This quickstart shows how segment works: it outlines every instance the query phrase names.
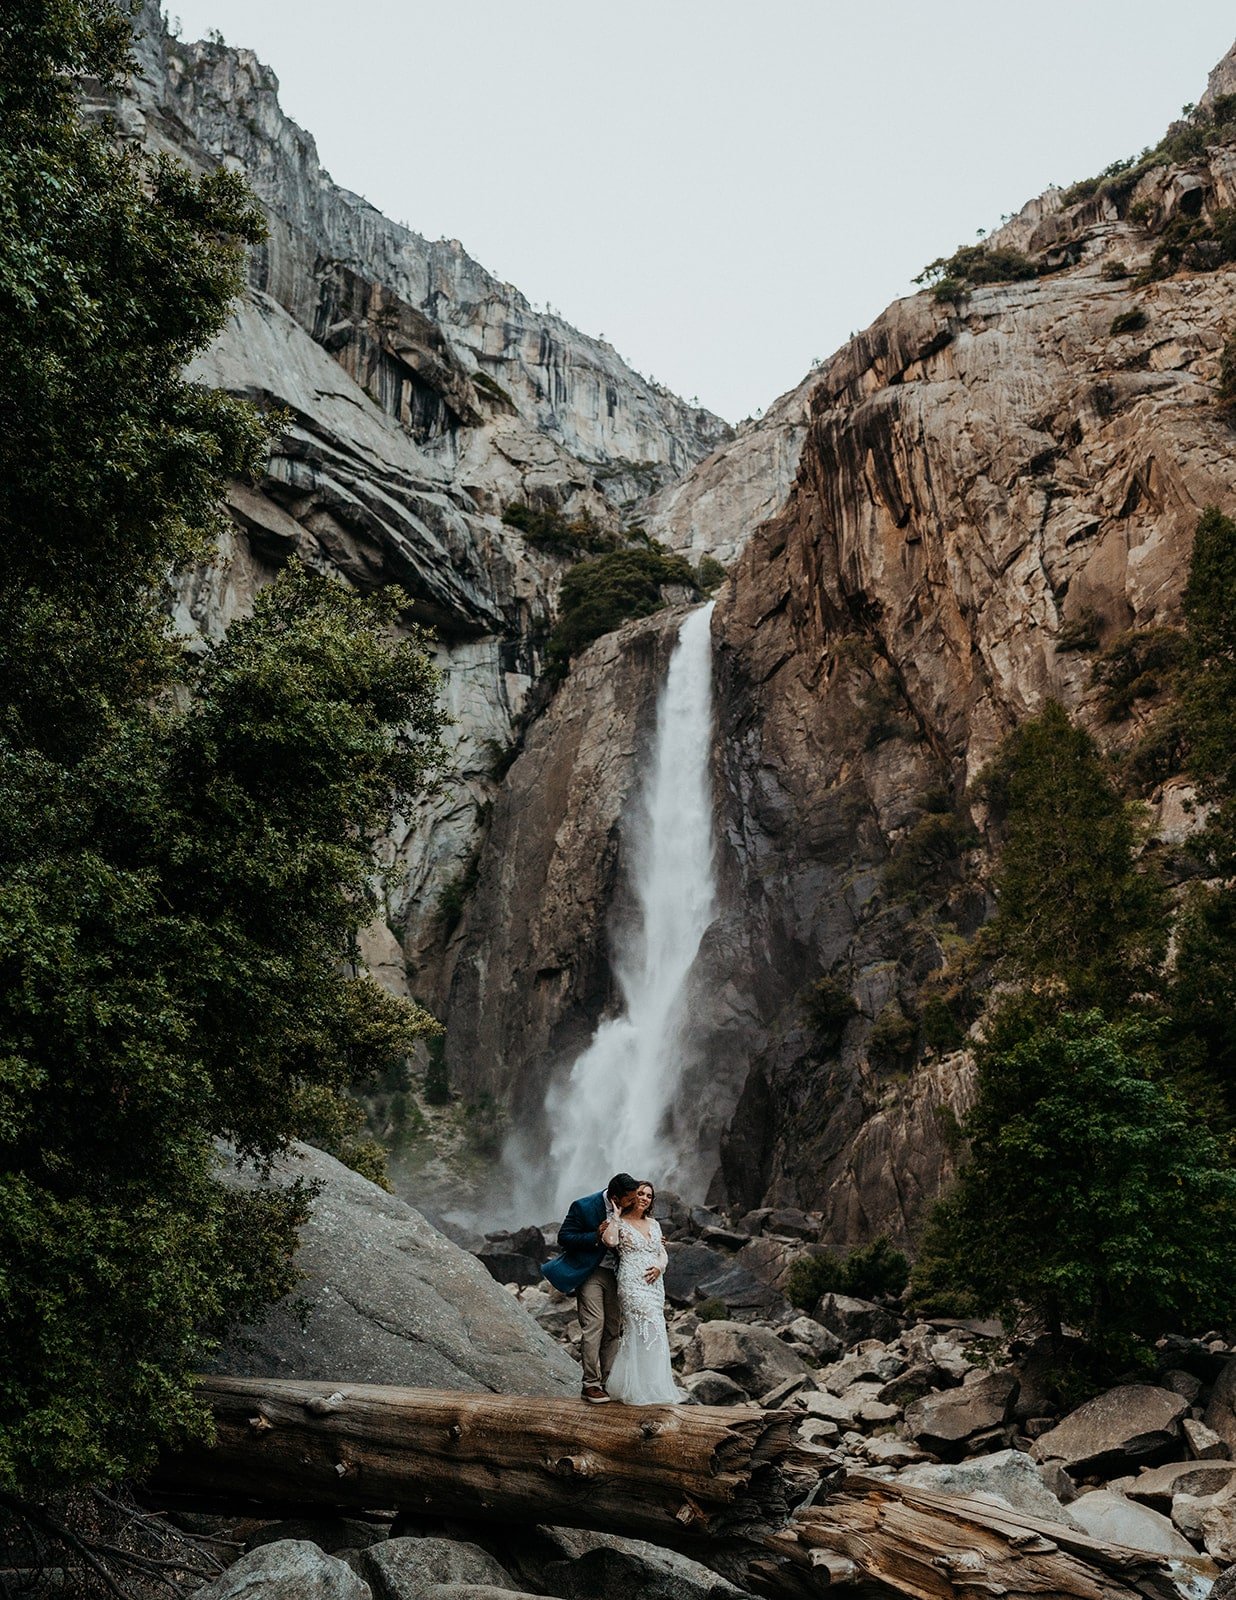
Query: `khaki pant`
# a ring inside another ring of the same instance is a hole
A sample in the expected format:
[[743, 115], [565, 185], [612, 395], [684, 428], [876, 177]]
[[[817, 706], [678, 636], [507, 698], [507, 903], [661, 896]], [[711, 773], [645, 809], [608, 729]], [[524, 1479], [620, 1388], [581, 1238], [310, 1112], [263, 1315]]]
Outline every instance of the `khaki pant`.
[[621, 1321], [615, 1272], [610, 1268], [597, 1267], [576, 1292], [578, 1313], [581, 1326], [581, 1352], [584, 1384], [604, 1384], [608, 1378], [616, 1352], [621, 1332]]

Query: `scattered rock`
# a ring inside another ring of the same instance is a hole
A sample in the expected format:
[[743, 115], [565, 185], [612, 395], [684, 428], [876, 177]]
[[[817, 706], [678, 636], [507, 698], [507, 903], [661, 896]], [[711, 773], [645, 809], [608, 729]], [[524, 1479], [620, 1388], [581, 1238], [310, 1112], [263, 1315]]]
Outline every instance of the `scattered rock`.
[[510, 1573], [490, 1554], [476, 1545], [438, 1537], [400, 1537], [370, 1548], [361, 1553], [359, 1565], [361, 1573], [371, 1586], [375, 1600], [418, 1600], [431, 1585], [446, 1584], [482, 1585], [509, 1591], [515, 1587]]
[[1059, 1461], [1049, 1461], [1041, 1465], [1038, 1470], [1043, 1483], [1062, 1505], [1067, 1505], [1077, 1498], [1078, 1488]]
[[1202, 1422], [1187, 1415], [1181, 1422], [1181, 1429], [1191, 1456], [1197, 1460], [1223, 1460], [1229, 1457], [1230, 1449], [1226, 1442]]
[[805, 1442], [815, 1444], [833, 1444], [840, 1436], [840, 1428], [836, 1422], [821, 1417], [809, 1416], [799, 1425], [798, 1434]]
[[684, 1371], [690, 1373], [708, 1370], [726, 1375], [752, 1395], [765, 1393], [788, 1378], [810, 1373], [810, 1367], [768, 1328], [732, 1321], [716, 1321], [701, 1324], [684, 1354]]
[[1197, 1402], [1203, 1388], [1201, 1380], [1194, 1374], [1183, 1369], [1171, 1369], [1164, 1373], [1159, 1381], [1161, 1386], [1182, 1396], [1191, 1405]]
[[702, 1242], [711, 1246], [730, 1251], [737, 1251], [749, 1243], [749, 1236], [737, 1230], [718, 1226], [711, 1226], [702, 1230], [700, 1237]]
[[899, 1332], [899, 1323], [893, 1315], [881, 1307], [870, 1302], [839, 1294], [834, 1293], [823, 1296], [812, 1313], [814, 1318], [839, 1337], [846, 1346], [852, 1346], [864, 1340], [891, 1340]]
[[1096, 1397], [1069, 1413], [1058, 1425], [1035, 1441], [1031, 1451], [1037, 1461], [1060, 1460], [1074, 1476], [1107, 1475], [1156, 1462], [1166, 1457], [1177, 1443], [1180, 1419], [1188, 1410], [1187, 1402], [1174, 1392], [1148, 1385], [1122, 1385]]
[[813, 1389], [815, 1385], [807, 1374], [800, 1374], [782, 1382], [769, 1392], [759, 1397], [758, 1404], [765, 1409], [776, 1409], [782, 1406], [784, 1402], [802, 1390], [809, 1383]]
[[1075, 1524], [1092, 1537], [1105, 1543], [1118, 1544], [1164, 1557], [1196, 1558], [1196, 1551], [1167, 1517], [1145, 1505], [1106, 1488], [1079, 1497], [1069, 1508], [1069, 1515]]
[[749, 1403], [751, 1398], [743, 1388], [729, 1377], [719, 1372], [708, 1370], [704, 1370], [687, 1375], [683, 1380], [683, 1385], [697, 1403], [704, 1405], [728, 1405]]
[[925, 1452], [911, 1442], [885, 1434], [863, 1440], [862, 1450], [867, 1459], [875, 1465], [899, 1469], [927, 1460]]
[[965, 1453], [966, 1443], [993, 1429], [997, 1429], [1008, 1420], [1019, 1387], [1016, 1374], [1001, 1370], [956, 1388], [925, 1396], [911, 1405], [904, 1414], [908, 1433], [927, 1449], [947, 1459], [954, 1459]]
[[798, 1316], [777, 1330], [778, 1337], [808, 1346], [820, 1361], [831, 1361], [841, 1354], [843, 1347], [839, 1338], [820, 1323], [804, 1314]]
[[1204, 1548], [1213, 1559], [1226, 1565], [1236, 1562], [1236, 1485], [1230, 1485], [1227, 1489], [1212, 1497], [1201, 1509], [1200, 1523]]
[[346, 1562], [324, 1552], [315, 1544], [306, 1540], [283, 1539], [263, 1545], [241, 1556], [213, 1583], [197, 1592], [196, 1600], [289, 1600], [372, 1600], [371, 1589]]
[[1164, 1511], [1168, 1510], [1175, 1496], [1183, 1494], [1206, 1498], [1226, 1488], [1236, 1474], [1236, 1462], [1190, 1460], [1163, 1464], [1140, 1473], [1125, 1492], [1131, 1497]]

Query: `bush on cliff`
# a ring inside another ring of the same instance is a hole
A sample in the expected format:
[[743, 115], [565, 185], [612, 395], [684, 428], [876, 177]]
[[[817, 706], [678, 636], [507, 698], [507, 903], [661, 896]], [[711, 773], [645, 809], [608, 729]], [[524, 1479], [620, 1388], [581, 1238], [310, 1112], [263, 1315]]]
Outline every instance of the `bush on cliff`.
[[1073, 726], [1063, 706], [1053, 702], [1014, 731], [981, 776], [980, 785], [1003, 836], [994, 886], [998, 912], [979, 937], [980, 950], [994, 958], [998, 974], [1007, 981], [1056, 986], [1074, 1005], [1119, 1008], [1140, 988], [1151, 983], [1166, 944], [1166, 919], [1161, 885], [1135, 861], [1135, 832], [1128, 808], [1108, 776], [1096, 745], [1086, 732]]
[[219, 646], [189, 658], [166, 622], [167, 573], [208, 553], [226, 478], [258, 471], [268, 432], [253, 409], [183, 381], [183, 364], [221, 329], [242, 279], [242, 242], [260, 234], [260, 219], [242, 183], [224, 170], [198, 178], [172, 161], [151, 161], [80, 123], [73, 74], [113, 81], [124, 70], [128, 20], [104, 0], [67, 0], [54, 7], [11, 7], [0, 24], [0, 305], [0, 407], [0, 1222], [0, 1493], [28, 1495], [145, 1466], [159, 1444], [205, 1428], [190, 1382], [224, 1325], [252, 1317], [296, 1280], [292, 1254], [306, 1194], [227, 1191], [216, 1182], [218, 1136], [259, 1158], [300, 1133], [339, 1143], [355, 1133], [341, 1090], [406, 1050], [429, 1019], [356, 976], [356, 934], [374, 906], [372, 845], [394, 795], [414, 793], [434, 757], [439, 723], [433, 671], [420, 638], [393, 639], [394, 598], [367, 600], [300, 570], [284, 576]]
[[568, 571], [562, 582], [559, 619], [551, 635], [546, 654], [547, 673], [554, 678], [564, 676], [572, 659], [597, 639], [631, 619], [650, 615], [664, 605], [662, 586], [681, 585], [696, 593], [695, 573], [683, 557], [671, 554], [654, 542], [645, 547], [620, 549], [579, 563]]

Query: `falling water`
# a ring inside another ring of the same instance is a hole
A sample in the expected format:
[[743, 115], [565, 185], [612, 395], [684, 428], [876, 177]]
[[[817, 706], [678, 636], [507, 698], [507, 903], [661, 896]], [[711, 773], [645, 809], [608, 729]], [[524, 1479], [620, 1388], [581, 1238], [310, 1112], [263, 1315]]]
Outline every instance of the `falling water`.
[[679, 1082], [687, 979], [714, 911], [715, 896], [709, 756], [711, 743], [711, 604], [692, 612], [682, 623], [658, 706], [651, 764], [634, 814], [624, 826], [637, 912], [634, 928], [615, 953], [615, 970], [622, 1002], [621, 1013], [603, 1022], [565, 1080], [551, 1088], [545, 1104], [552, 1142], [540, 1195], [548, 1210], [560, 1212], [569, 1199], [603, 1186], [612, 1172], [621, 1169], [662, 1180], [672, 1172], [676, 1154], [666, 1140], [665, 1123]]

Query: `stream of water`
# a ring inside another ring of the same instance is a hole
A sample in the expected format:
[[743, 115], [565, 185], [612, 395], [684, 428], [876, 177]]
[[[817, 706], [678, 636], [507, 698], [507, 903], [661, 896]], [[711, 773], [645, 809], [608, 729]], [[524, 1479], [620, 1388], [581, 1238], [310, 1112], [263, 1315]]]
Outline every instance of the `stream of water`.
[[712, 724], [711, 603], [689, 614], [682, 624], [659, 699], [650, 765], [632, 811], [624, 818], [623, 839], [636, 908], [635, 925], [614, 941], [613, 960], [622, 1009], [599, 1025], [587, 1049], [546, 1096], [546, 1122], [551, 1134], [549, 1154], [536, 1184], [538, 1204], [528, 1214], [560, 1215], [571, 1199], [603, 1187], [612, 1173], [622, 1169], [660, 1184], [670, 1179], [682, 1153], [673, 1149], [665, 1127], [680, 1081], [688, 977], [716, 907], [710, 762]]

